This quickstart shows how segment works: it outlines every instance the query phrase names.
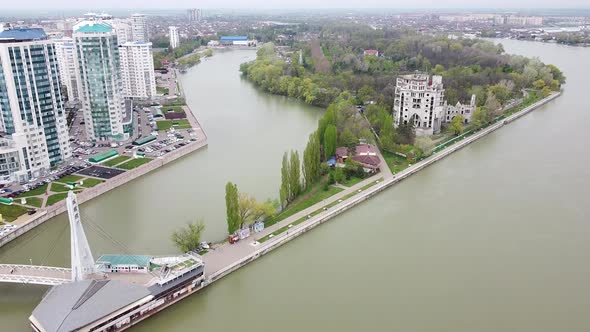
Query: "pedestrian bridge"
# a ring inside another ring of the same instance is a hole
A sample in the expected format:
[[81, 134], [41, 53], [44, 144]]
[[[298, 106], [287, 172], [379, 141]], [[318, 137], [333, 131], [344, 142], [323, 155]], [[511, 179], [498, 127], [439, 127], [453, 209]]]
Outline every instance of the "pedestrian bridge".
[[70, 282], [72, 281], [72, 272], [70, 268], [53, 267], [43, 266], [26, 265], [4, 264], [0, 264], [0, 282], [28, 284], [47, 285], [52, 286]]

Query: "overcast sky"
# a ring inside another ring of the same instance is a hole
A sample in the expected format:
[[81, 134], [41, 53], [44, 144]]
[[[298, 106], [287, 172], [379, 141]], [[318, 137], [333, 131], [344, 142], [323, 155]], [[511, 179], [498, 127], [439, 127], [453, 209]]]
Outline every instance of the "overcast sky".
[[568, 8], [579, 7], [586, 8], [590, 7], [590, 0], [470, 0], [371, 0], [367, 1], [353, 0], [216, 0], [117, 0], [102, 0], [98, 1], [80, 0], [27, 0], [22, 2], [18, 1], [3, 1], [2, 9], [20, 10], [49, 9], [55, 10], [66, 9], [73, 9], [96, 10], [97, 4], [101, 8], [124, 9], [154, 9], [158, 8], [167, 9], [200, 8], [270, 9], [293, 8], [413, 8], [529, 8]]

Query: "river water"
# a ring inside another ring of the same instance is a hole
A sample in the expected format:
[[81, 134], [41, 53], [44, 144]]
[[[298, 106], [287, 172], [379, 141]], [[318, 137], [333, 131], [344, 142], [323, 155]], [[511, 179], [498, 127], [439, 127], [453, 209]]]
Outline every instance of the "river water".
[[[539, 43], [501, 40], [507, 52], [540, 57], [545, 62], [558, 65], [569, 79], [562, 97], [464, 149], [213, 285], [137, 326], [133, 331], [182, 331], [193, 330], [226, 331], [231, 328], [246, 331], [386, 330], [411, 331], [588, 331], [590, 327], [590, 267], [585, 264], [590, 247], [589, 235], [590, 159], [585, 149], [590, 135], [585, 127], [589, 119], [586, 99], [590, 49]], [[262, 94], [238, 77], [237, 64], [254, 56], [244, 50], [216, 55], [181, 77], [189, 103], [209, 135], [210, 147], [82, 206], [86, 215], [135, 252], [162, 253], [174, 250], [166, 235], [187, 220], [201, 216], [207, 221], [207, 236], [214, 238], [223, 234], [223, 183], [234, 179], [241, 189], [263, 197], [276, 196], [282, 151], [291, 147], [302, 148], [321, 112], [289, 99]], [[32, 234], [0, 252], [0, 262], [40, 262], [53, 250], [56, 254], [47, 259], [47, 264], [68, 265], [67, 231], [54, 249], [52, 245], [65, 225], [65, 217], [40, 228], [41, 235]], [[46, 288], [4, 284], [0, 288], [0, 323], [11, 331], [26, 330], [26, 319]], [[120, 251], [88, 230], [88, 237], [95, 253]]]

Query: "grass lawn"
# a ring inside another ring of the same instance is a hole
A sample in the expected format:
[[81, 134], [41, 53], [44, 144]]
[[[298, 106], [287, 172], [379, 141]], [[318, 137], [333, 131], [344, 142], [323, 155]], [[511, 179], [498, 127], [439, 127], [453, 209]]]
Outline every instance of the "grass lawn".
[[162, 94], [167, 94], [169, 93], [169, 89], [164, 87], [156, 86], [156, 89], [157, 93]]
[[67, 197], [67, 193], [58, 193], [60, 194], [55, 194], [48, 197], [46, 204], [46, 206], [50, 206], [53, 205], [58, 202], [65, 199]]
[[37, 188], [21, 194], [16, 197], [26, 197], [42, 195], [46, 192], [48, 184], [44, 184], [43, 185]]
[[[301, 218], [290, 224], [286, 225], [271, 233], [257, 240], [258, 242], [263, 243], [271, 238], [280, 234], [286, 231], [290, 228], [298, 225], [308, 219], [307, 216]], [[326, 206], [327, 209], [331, 208], [345, 200], [354, 196], [359, 193], [359, 191], [355, 191], [343, 197], [340, 201], [336, 201], [331, 203]], [[383, 180], [383, 178], [379, 178], [379, 179], [368, 184], [361, 188], [360, 190], [363, 191], [375, 185]], [[309, 214], [312, 217], [324, 211], [324, 208], [320, 208]], [[279, 221], [274, 221], [275, 223]]]
[[[27, 203], [25, 204], [39, 208], [42, 206], [43, 200], [42, 198], [36, 197], [27, 197], [26, 200]], [[20, 199], [17, 201], [18, 200], [14, 200], [19, 203], [20, 203]]]
[[11, 222], [15, 220], [20, 216], [26, 213], [29, 209], [23, 206], [18, 205], [14, 204], [12, 205], [8, 205], [0, 204], [0, 214], [2, 214], [3, 220], [9, 222]]
[[151, 161], [153, 159], [147, 158], [136, 158], [138, 159], [133, 159], [118, 166], [118, 168], [124, 169], [127, 170], [133, 169], [147, 163]]
[[327, 177], [325, 177], [312, 186], [302, 194], [294, 201], [282, 212], [275, 217], [265, 221], [265, 226], [267, 227], [272, 225], [321, 201], [343, 190], [341, 188], [330, 186], [327, 191], [323, 190], [323, 184], [327, 181]]
[[93, 187], [105, 181], [103, 181], [103, 180], [91, 178], [86, 178], [82, 181], [84, 182], [82, 186], [83, 187], [88, 188]]
[[166, 113], [170, 111], [179, 112], [185, 113], [184, 112], [183, 106], [171, 105], [173, 106], [162, 106], [162, 110], [165, 114]]
[[345, 185], [343, 186], [349, 187], [353, 186], [364, 180], [364, 179], [356, 177], [351, 177], [350, 179], [346, 180], [339, 184]]
[[173, 127], [176, 129], [189, 129], [192, 127], [191, 126], [187, 119], [178, 119], [174, 120], [161, 120], [156, 122], [158, 130], [162, 131], [167, 130]]
[[121, 163], [131, 158], [129, 156], [121, 155], [106, 161], [107, 162], [102, 163], [102, 165], [111, 167]]
[[409, 162], [408, 162], [407, 158], [402, 157], [387, 151], [382, 151], [383, 156], [386, 162], [390, 169], [394, 174], [399, 172], [403, 170], [409, 166]]
[[55, 181], [57, 182], [65, 183], [70, 182], [76, 182], [82, 179], [83, 177], [77, 175], [73, 175], [72, 174], [61, 177]]
[[52, 182], [51, 185], [50, 190], [53, 192], [66, 192], [72, 189], [66, 187], [66, 185], [60, 183]]

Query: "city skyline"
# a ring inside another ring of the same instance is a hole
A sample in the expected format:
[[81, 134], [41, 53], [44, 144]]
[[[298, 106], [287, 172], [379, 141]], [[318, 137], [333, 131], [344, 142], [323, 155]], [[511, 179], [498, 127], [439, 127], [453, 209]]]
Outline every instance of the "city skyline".
[[[479, 10], [486, 10], [525, 9], [529, 11], [533, 8], [541, 9], [590, 8], [588, 2], [584, 0], [568, 0], [557, 2], [550, 0], [540, 0], [536, 1], [528, 0], [515, 1], [503, 0], [491, 2], [476, 3], [465, 0], [447, 0], [443, 2], [434, 2], [430, 0], [419, 0], [410, 2], [398, 1], [377, 0], [370, 3], [359, 2], [350, 0], [317, 2], [312, 0], [286, 1], [273, 0], [273, 1], [254, 0], [247, 3], [237, 0], [223, 0], [219, 1], [204, 1], [198, 4], [198, 8], [211, 9], [251, 10], [255, 7], [257, 10], [306, 9], [400, 9], [406, 10], [411, 9], [429, 10], [446, 9]], [[161, 10], [175, 10], [195, 7], [195, 5], [189, 2], [181, 0], [168, 1], [164, 4], [158, 1], [146, 1], [134, 0], [125, 2], [125, 7], [120, 7], [120, 2], [113, 0], [106, 0], [100, 3], [100, 9], [93, 3], [82, 3], [69, 0], [57, 0], [52, 2], [50, 7], [45, 1], [34, 0], [23, 4], [10, 3], [4, 6], [4, 10], [17, 10], [22, 11], [34, 9], [39, 10], [95, 10], [99, 9], [112, 10], [142, 9]]]

